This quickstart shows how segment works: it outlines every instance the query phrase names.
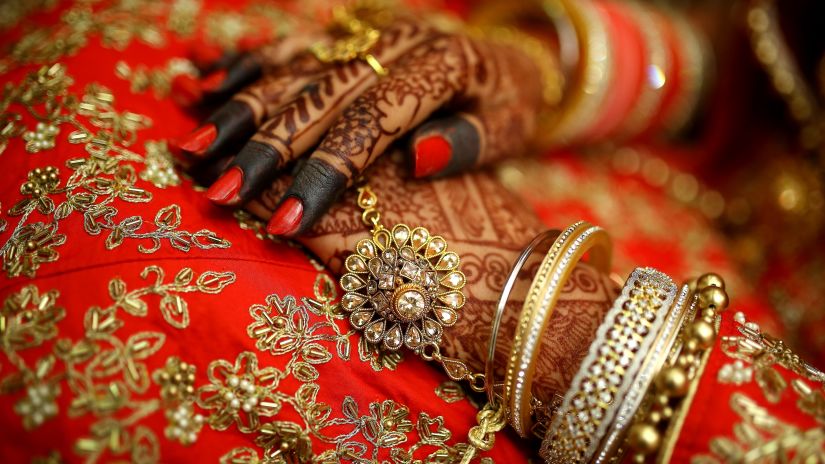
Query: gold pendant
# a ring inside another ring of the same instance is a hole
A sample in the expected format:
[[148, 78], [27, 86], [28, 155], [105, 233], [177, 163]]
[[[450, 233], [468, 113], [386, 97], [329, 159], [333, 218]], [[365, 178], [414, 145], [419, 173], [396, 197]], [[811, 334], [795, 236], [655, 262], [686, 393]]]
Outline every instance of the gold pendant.
[[370, 343], [379, 344], [390, 350], [397, 350], [404, 346], [419, 353], [425, 345], [440, 345], [444, 327], [453, 326], [458, 319], [458, 310], [466, 303], [462, 289], [467, 281], [464, 274], [458, 270], [460, 259], [455, 252], [449, 251], [445, 238], [431, 235], [427, 229], [422, 227], [411, 228], [405, 224], [398, 224], [390, 231], [382, 227], [374, 231], [371, 239], [362, 239], [344, 263], [348, 273], [341, 278], [341, 286], [346, 292], [342, 299], [342, 307], [350, 313], [350, 321], [354, 327], [364, 332], [364, 336]]

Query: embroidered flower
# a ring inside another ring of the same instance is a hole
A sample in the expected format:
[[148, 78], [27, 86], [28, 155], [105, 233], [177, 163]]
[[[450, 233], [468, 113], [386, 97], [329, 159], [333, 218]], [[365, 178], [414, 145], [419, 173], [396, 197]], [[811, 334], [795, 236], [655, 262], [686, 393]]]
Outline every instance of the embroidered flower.
[[87, 89], [82, 101], [78, 106], [78, 114], [88, 117], [91, 124], [110, 132], [115, 142], [119, 142], [128, 147], [137, 140], [137, 131], [151, 126], [152, 122], [148, 117], [127, 111], [119, 112], [115, 111], [112, 105], [115, 96], [105, 87], [94, 85], [90, 85]]
[[191, 403], [180, 404], [177, 408], [167, 410], [166, 413], [168, 424], [164, 431], [167, 438], [177, 441], [184, 445], [190, 445], [197, 441], [198, 435], [205, 421], [203, 415], [195, 413]]
[[9, 210], [9, 214], [13, 216], [21, 215], [31, 210], [32, 205], [36, 205], [37, 210], [43, 214], [51, 214], [54, 210], [55, 206], [49, 195], [56, 192], [60, 181], [59, 176], [59, 170], [51, 165], [44, 168], [36, 168], [28, 173], [27, 181], [20, 186], [20, 193], [27, 197], [21, 200], [17, 203]]
[[165, 188], [169, 186], [176, 186], [180, 184], [180, 178], [174, 168], [172, 156], [165, 142], [160, 142], [150, 141], [145, 144], [145, 149], [146, 153], [144, 161], [146, 167], [140, 173], [140, 178], [149, 182], [160, 188]]
[[0, 316], [0, 338], [4, 350], [19, 350], [39, 346], [45, 341], [53, 338], [58, 334], [57, 323], [65, 317], [65, 308], [55, 305], [59, 294], [55, 289], [41, 295], [35, 285], [28, 285], [5, 299]]
[[134, 203], [147, 202], [152, 199], [152, 195], [144, 189], [136, 187], [137, 176], [133, 167], [125, 164], [117, 167], [112, 177], [110, 178], [99, 176], [89, 179], [86, 184], [87, 189], [96, 195], [108, 195], [114, 198], [119, 198], [125, 201]]
[[282, 406], [275, 390], [280, 379], [280, 372], [272, 367], [259, 369], [257, 357], [251, 352], [242, 352], [236, 359], [234, 366], [225, 360], [218, 360], [209, 364], [208, 374], [211, 384], [200, 387], [197, 392], [197, 404], [205, 409], [215, 410], [208, 418], [210, 425], [217, 430], [225, 430], [234, 422], [243, 433], [250, 433], [256, 431], [260, 424], [260, 416], [270, 417], [278, 413]]
[[26, 391], [26, 395], [16, 403], [14, 409], [17, 414], [22, 416], [23, 424], [26, 429], [36, 428], [52, 417], [56, 416], [58, 409], [56, 398], [60, 392], [59, 384], [54, 383], [44, 382], [29, 386]]
[[285, 421], [275, 421], [264, 425], [260, 428], [259, 435], [254, 442], [264, 450], [264, 462], [281, 463], [306, 463], [311, 462], [313, 456], [311, 439], [307, 431], [297, 423]]
[[59, 254], [54, 248], [65, 243], [67, 237], [63, 234], [57, 234], [57, 225], [37, 222], [25, 226], [18, 230], [10, 239], [7, 247], [3, 255], [3, 268], [9, 277], [16, 277], [22, 274], [28, 277], [34, 277], [36, 271], [42, 263], [52, 262], [58, 260]]
[[303, 342], [306, 337], [309, 324], [309, 316], [306, 310], [295, 303], [295, 300], [290, 298], [283, 300], [274, 295], [270, 295], [267, 299], [267, 305], [255, 305], [250, 308], [250, 314], [255, 321], [246, 328], [248, 335], [257, 340], [256, 346], [259, 350], [268, 351], [275, 355], [281, 355], [296, 350]]
[[22, 136], [26, 143], [25, 148], [28, 152], [35, 153], [48, 149], [54, 148], [56, 138], [60, 131], [59, 127], [50, 123], [38, 122], [34, 131], [26, 131]]
[[166, 364], [163, 368], [156, 370], [153, 374], [153, 380], [160, 386], [161, 396], [164, 401], [172, 403], [185, 402], [194, 397], [195, 390], [194, 387], [196, 366], [182, 361], [176, 356], [167, 358]]

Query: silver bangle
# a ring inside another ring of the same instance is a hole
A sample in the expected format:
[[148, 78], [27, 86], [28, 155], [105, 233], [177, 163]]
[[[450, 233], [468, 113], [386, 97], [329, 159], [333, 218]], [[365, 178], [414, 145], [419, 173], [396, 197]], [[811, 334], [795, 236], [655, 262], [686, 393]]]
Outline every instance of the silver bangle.
[[494, 379], [495, 372], [495, 350], [497, 343], [497, 336], [500, 328], [501, 320], [511, 292], [522, 269], [528, 260], [535, 252], [546, 253], [557, 237], [562, 233], [558, 230], [547, 230], [536, 236], [524, 249], [514, 263], [497, 304], [496, 310], [492, 324], [488, 345], [488, 353], [485, 366], [486, 391], [489, 402], [493, 405], [497, 404]]

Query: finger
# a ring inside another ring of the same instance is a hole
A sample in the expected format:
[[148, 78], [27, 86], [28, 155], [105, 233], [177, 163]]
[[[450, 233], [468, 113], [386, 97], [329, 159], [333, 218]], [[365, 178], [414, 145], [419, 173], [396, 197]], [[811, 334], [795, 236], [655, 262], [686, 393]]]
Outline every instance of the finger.
[[396, 139], [419, 124], [435, 110], [460, 96], [464, 97], [471, 84], [470, 72], [473, 53], [468, 50], [469, 41], [461, 37], [443, 37], [423, 44], [411, 51], [393, 67], [390, 74], [371, 87], [347, 107], [316, 150], [297, 174], [282, 203], [269, 222], [268, 231], [275, 235], [295, 235], [305, 230], [318, 220], [346, 187]]
[[412, 166], [413, 175], [417, 178], [446, 176], [475, 168], [511, 156], [515, 156], [526, 151], [528, 141], [535, 130], [535, 114], [517, 104], [506, 104], [474, 113], [462, 113], [427, 121], [416, 130], [411, 138]]
[[183, 106], [221, 103], [245, 87], [258, 79], [265, 73], [269, 73], [283, 66], [308, 49], [311, 44], [328, 40], [323, 33], [316, 31], [306, 31], [284, 37], [268, 44], [249, 49], [231, 52], [219, 52], [211, 46], [203, 45], [196, 48], [202, 56], [197, 59], [203, 62], [199, 67], [203, 70], [200, 80], [190, 77], [176, 77], [172, 82], [172, 98]]
[[286, 102], [290, 101], [327, 66], [306, 54], [291, 62], [277, 73], [270, 75], [251, 85], [236, 95], [207, 118], [203, 124], [190, 133], [174, 142], [180, 151], [201, 158], [212, 158], [230, 153], [254, 135], [259, 126], [273, 115]]
[[[335, 66], [324, 73], [315, 81], [305, 87], [297, 97], [278, 110], [274, 116], [264, 124], [240, 152], [226, 174], [208, 190], [206, 197], [219, 204], [235, 204], [249, 200], [258, 192], [276, 175], [278, 170], [314, 146], [346, 107], [378, 80], [373, 69], [363, 61], [359, 60]], [[397, 22], [391, 29], [382, 33], [382, 40], [374, 49], [374, 53], [382, 63], [391, 63], [405, 52], [432, 37], [432, 30], [423, 28], [412, 22]]]

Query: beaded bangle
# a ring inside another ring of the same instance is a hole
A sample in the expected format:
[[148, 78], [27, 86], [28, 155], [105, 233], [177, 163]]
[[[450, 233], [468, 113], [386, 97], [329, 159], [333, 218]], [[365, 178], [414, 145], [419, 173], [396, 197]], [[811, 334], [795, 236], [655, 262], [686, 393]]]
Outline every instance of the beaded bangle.
[[671, 355], [671, 360], [657, 375], [652, 387], [648, 390], [644, 402], [652, 406], [640, 416], [629, 430], [625, 445], [633, 454], [633, 462], [642, 463], [650, 461], [660, 463], [669, 462], [675, 442], [705, 366], [718, 333], [720, 313], [728, 307], [728, 297], [724, 289], [724, 282], [717, 274], [705, 274], [697, 280], [691, 311], [698, 312], [697, 318], [684, 326], [681, 335], [681, 345], [677, 345]]
[[634, 381], [644, 358], [659, 333], [664, 320], [663, 316], [673, 305], [678, 289], [669, 277], [651, 268], [642, 268], [634, 270], [597, 332], [596, 336], [545, 436], [540, 453], [546, 462], [567, 464], [590, 462], [619, 407]]
[[[547, 253], [549, 246], [562, 233], [558, 230], [548, 230], [537, 235], [525, 248], [514, 263], [498, 302], [491, 329], [488, 345], [488, 354], [485, 366], [486, 392], [490, 403], [496, 406], [497, 402], [494, 379], [495, 373], [495, 350], [502, 317], [512, 290], [520, 273], [528, 259], [535, 253]], [[507, 403], [507, 397], [502, 400]]]
[[565, 282], [585, 253], [590, 252], [589, 262], [597, 269], [604, 273], [609, 272], [611, 253], [611, 244], [605, 230], [584, 222], [578, 222], [564, 231], [556, 240], [542, 263], [536, 276], [531, 284], [520, 317], [510, 354], [510, 359], [505, 380], [505, 396], [509, 401], [509, 416], [511, 424], [521, 436], [525, 436], [532, 427], [531, 407], [532, 395], [530, 394], [537, 360], [540, 336], [546, 328]]
[[593, 464], [601, 464], [609, 462], [616, 462], [616, 458], [621, 454], [619, 449], [628, 428], [631, 424], [654, 378], [668, 359], [672, 349], [676, 343], [681, 328], [689, 312], [690, 291], [689, 286], [683, 285], [674, 305], [667, 315], [654, 343], [644, 360], [640, 369], [626, 395], [618, 407], [618, 411], [606, 437], [602, 441], [594, 458]]

